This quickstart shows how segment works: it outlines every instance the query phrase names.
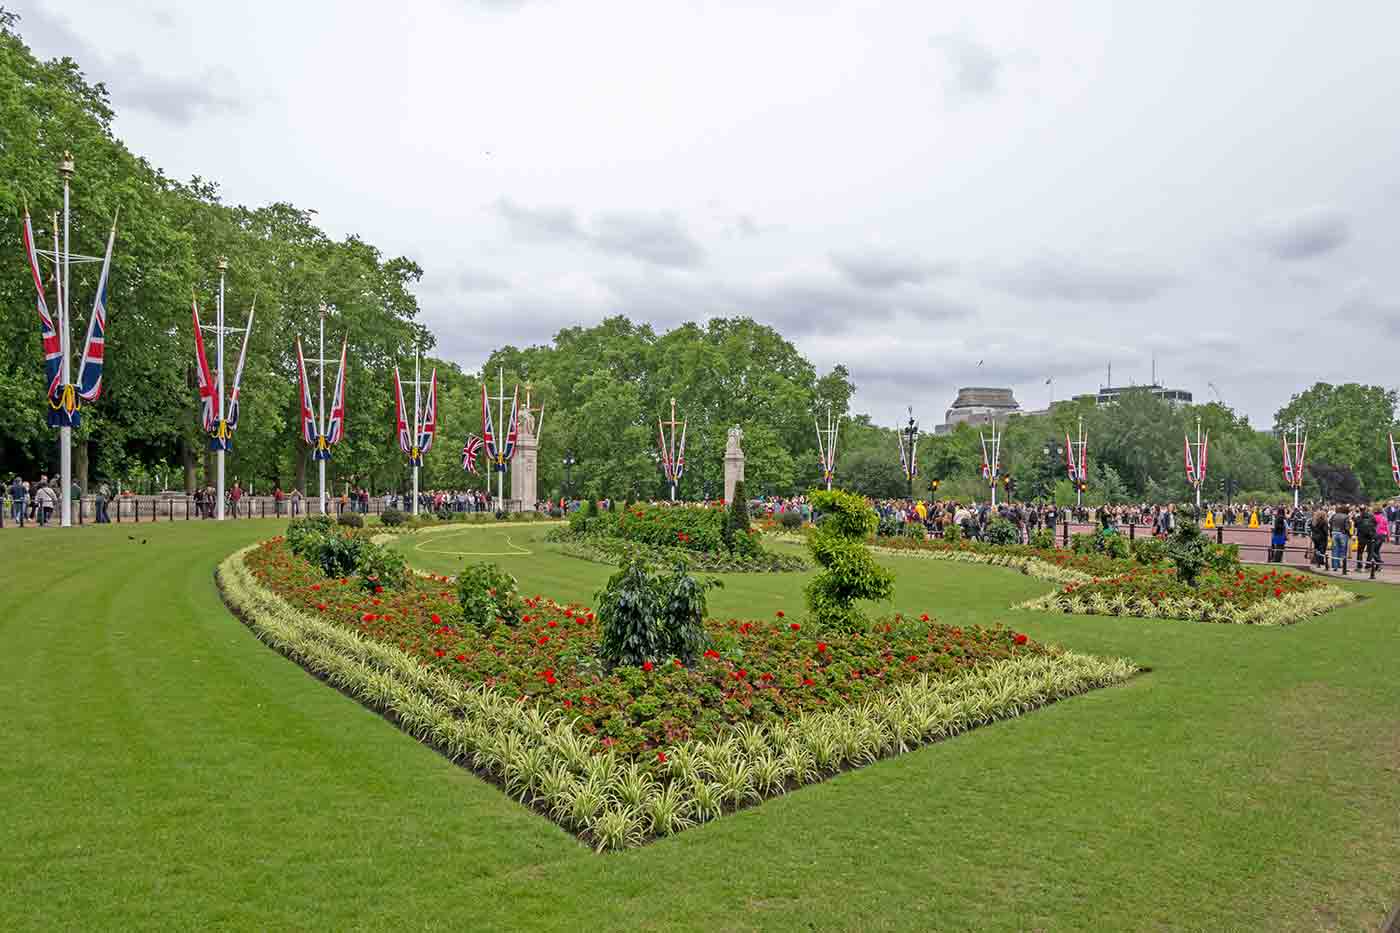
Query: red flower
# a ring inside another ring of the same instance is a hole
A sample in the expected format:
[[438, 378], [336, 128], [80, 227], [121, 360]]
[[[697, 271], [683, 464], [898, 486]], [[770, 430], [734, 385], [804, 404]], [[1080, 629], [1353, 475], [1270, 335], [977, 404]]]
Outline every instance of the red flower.
[[367, 613], [362, 616], [362, 621], [366, 622], [375, 621], [376, 615], [371, 613]]
[[909, 663], [916, 663], [919, 659], [919, 655], [915, 654], [910, 654], [907, 659]]
[[653, 664], [650, 660], [643, 662], [642, 668], [644, 671], [649, 672], [653, 670]]
[[528, 615], [524, 615], [521, 619], [522, 623], [529, 623], [533, 621], [532, 616]]
[[810, 678], [804, 678], [803, 683], [804, 686], [814, 686], [814, 681]]
[[920, 621], [924, 622], [928, 622], [930, 619], [929, 615], [925, 613], [920, 616]]
[[564, 708], [571, 708], [573, 704], [571, 699], [566, 698], [562, 704]]
[[327, 609], [327, 605], [324, 603], [318, 603], [317, 607], [319, 611], [324, 611]]
[[556, 628], [558, 624], [556, 620], [551, 620], [547, 623], [547, 627], [552, 628]]
[[441, 618], [439, 614], [433, 613], [430, 617], [431, 622], [435, 625], [441, 624]]
[[376, 585], [374, 588], [374, 593], [378, 594], [383, 592], [383, 587], [380, 585]]
[[801, 627], [799, 623], [794, 622], [789, 625], [790, 630], [794, 631], [799, 631]]
[[1274, 597], [1281, 597], [1283, 593], [1283, 589], [1277, 586], [1274, 590]]
[[319, 591], [321, 588], [321, 584], [317, 583], [312, 585], [311, 588], [312, 591]]
[[582, 617], [577, 617], [576, 621], [579, 626], [584, 626], [587, 624], [587, 620]]
[[707, 649], [704, 653], [704, 657], [714, 659], [720, 659], [720, 656], [719, 652], [713, 649]]
[[773, 674], [766, 672], [761, 675], [761, 679], [764, 681], [771, 681], [773, 678]]
[[459, 654], [455, 656], [455, 660], [460, 663], [466, 662], [466, 656], [463, 654]]
[[546, 636], [540, 636], [537, 640], [538, 645], [542, 646], [548, 643], [550, 637]]
[[781, 609], [776, 612], [776, 617], [778, 618], [782, 618], [784, 617], [784, 613]]
[[1017, 633], [1014, 639], [1015, 645], [1022, 645], [1026, 644], [1028, 640], [1028, 636], [1023, 633]]
[[683, 668], [684, 666], [680, 659], [673, 659], [673, 665], [678, 668]]
[[664, 751], [657, 751], [657, 759], [659, 763], [666, 763], [668, 759]]
[[445, 656], [445, 650], [441, 649], [436, 649], [435, 652], [436, 656], [440, 658]]
[[824, 642], [818, 642], [817, 647], [817, 651], [820, 653], [825, 653], [828, 649], [828, 645]]

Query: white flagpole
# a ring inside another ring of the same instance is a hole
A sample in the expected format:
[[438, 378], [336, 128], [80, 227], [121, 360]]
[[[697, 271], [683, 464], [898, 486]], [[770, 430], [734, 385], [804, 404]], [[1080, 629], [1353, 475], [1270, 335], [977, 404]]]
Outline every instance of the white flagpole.
[[[317, 427], [318, 439], [325, 436], [326, 416], [324, 397], [324, 370], [325, 366], [324, 343], [324, 321], [326, 313], [326, 305], [322, 302], [319, 308], [319, 341], [318, 364], [319, 400], [319, 411]], [[326, 515], [327, 505], [326, 474], [326, 461], [322, 459], [318, 461], [319, 497], [321, 515]]]
[[[411, 441], [411, 450], [417, 450], [419, 435], [419, 419], [421, 368], [418, 348], [415, 348], [415, 399], [413, 421], [413, 433]], [[419, 465], [415, 462], [412, 467], [413, 513], [416, 517], [419, 513]]]
[[[220, 277], [216, 316], [217, 389], [218, 396], [217, 419], [217, 429], [220, 434], [224, 433], [225, 404], [224, 393], [225, 387], [224, 364], [225, 306], [225, 278], [227, 266], [227, 259], [221, 257], [217, 264]], [[225, 519], [225, 460], [224, 439], [219, 437], [220, 445], [217, 452], [216, 489], [216, 520], [221, 521]]]
[[1195, 467], [1196, 472], [1195, 493], [1195, 500], [1197, 515], [1199, 516], [1201, 505], [1201, 487], [1204, 477], [1201, 471], [1200, 455], [1201, 451], [1201, 420], [1198, 416], [1197, 424], [1196, 462]]
[[[64, 212], [63, 219], [63, 253], [60, 264], [62, 291], [60, 306], [61, 321], [60, 328], [62, 356], [62, 367], [61, 380], [65, 396], [71, 379], [70, 352], [71, 343], [70, 336], [69, 293], [71, 264], [69, 254], [70, 204], [70, 180], [74, 172], [74, 165], [71, 155], [66, 152], [59, 168], [63, 179]], [[60, 429], [61, 527], [72, 527], [71, 497], [72, 475], [71, 451], [72, 441], [72, 428], [65, 425]]]
[[[509, 426], [504, 423], [503, 418], [504, 389], [503, 376], [503, 367], [498, 367], [498, 417], [496, 422], [497, 430], [497, 445], [498, 455], [504, 453], [504, 448], [509, 432]], [[498, 482], [497, 511], [504, 511], [504, 499], [503, 488], [504, 470], [498, 470], [497, 475]]]

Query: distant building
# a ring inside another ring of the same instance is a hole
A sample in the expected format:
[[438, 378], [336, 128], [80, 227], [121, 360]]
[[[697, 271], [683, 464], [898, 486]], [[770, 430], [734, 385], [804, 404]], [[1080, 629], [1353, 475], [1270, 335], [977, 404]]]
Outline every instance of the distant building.
[[935, 426], [935, 434], [945, 434], [955, 429], [957, 425], [965, 423], [975, 427], [994, 423], [1004, 425], [1011, 415], [1022, 413], [1011, 388], [983, 387], [965, 387], [959, 389], [958, 394], [945, 416], [945, 423]]
[[1091, 401], [1098, 405], [1112, 404], [1118, 401], [1124, 392], [1145, 391], [1176, 406], [1191, 404], [1193, 399], [1192, 393], [1185, 390], [1168, 388], [1157, 384], [1139, 386], [1101, 387], [1097, 392], [1074, 396], [1073, 400], [1077, 402]]

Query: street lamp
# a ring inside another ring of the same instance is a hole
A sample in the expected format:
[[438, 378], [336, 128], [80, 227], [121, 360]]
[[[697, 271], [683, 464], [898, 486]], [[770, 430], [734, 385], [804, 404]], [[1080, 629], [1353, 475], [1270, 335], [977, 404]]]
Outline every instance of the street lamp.
[[576, 465], [577, 461], [573, 453], [570, 451], [565, 454], [562, 464], [564, 468], [565, 476], [564, 482], [566, 498], [572, 498], [572, 468]]
[[916, 453], [919, 434], [919, 426], [912, 413], [912, 406], [910, 406], [908, 422], [900, 432], [901, 436], [901, 459], [903, 463], [907, 484], [907, 490], [908, 498], [913, 499], [913, 479], [917, 474]]

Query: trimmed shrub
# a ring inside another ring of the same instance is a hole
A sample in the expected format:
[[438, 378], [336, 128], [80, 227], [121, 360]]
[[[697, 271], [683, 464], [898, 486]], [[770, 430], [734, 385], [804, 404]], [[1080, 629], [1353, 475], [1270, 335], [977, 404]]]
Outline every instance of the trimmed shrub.
[[356, 529], [365, 527], [363, 518], [359, 513], [353, 512], [342, 512], [336, 519], [337, 524], [344, 527], [356, 528]]
[[1103, 553], [1111, 558], [1125, 560], [1130, 557], [1130, 546], [1128, 540], [1118, 533], [1106, 533], [1101, 531], [1098, 535], [1098, 542]]
[[1207, 566], [1209, 558], [1209, 541], [1195, 522], [1182, 520], [1168, 540], [1167, 553], [1177, 570], [1177, 579], [1193, 588], [1201, 571]]
[[949, 522], [943, 528], [943, 540], [947, 542], [959, 542], [962, 538], [962, 529], [957, 523]]
[[327, 577], [344, 577], [354, 573], [359, 565], [361, 555], [370, 542], [350, 535], [331, 532], [311, 539], [313, 543], [310, 554], [302, 555], [318, 565]]
[[609, 579], [604, 589], [597, 594], [597, 614], [601, 628], [600, 655], [609, 665], [627, 665], [638, 666], [662, 656], [664, 642], [660, 621], [662, 613], [661, 597], [648, 574], [645, 561], [635, 557]]
[[1139, 563], [1145, 565], [1152, 565], [1168, 559], [1167, 543], [1152, 536], [1135, 539], [1132, 545], [1132, 556]]
[[396, 527], [404, 524], [406, 516], [403, 512], [397, 509], [388, 508], [383, 511], [380, 517], [381, 524], [391, 527]]
[[1001, 546], [1019, 544], [1019, 531], [1015, 525], [1004, 519], [996, 517], [989, 522], [984, 535], [985, 541], [990, 544]]
[[783, 528], [790, 530], [795, 530], [801, 527], [803, 520], [801, 513], [796, 511], [786, 511], [781, 513], [778, 517], [779, 522]]
[[597, 518], [600, 513], [596, 499], [590, 498], [586, 503], [583, 512], [589, 518]]
[[377, 586], [388, 588], [399, 588], [403, 586], [409, 575], [406, 558], [399, 552], [372, 542], [365, 542], [362, 547], [356, 568], [366, 587], [372, 589]]
[[1030, 547], [1040, 549], [1051, 549], [1055, 548], [1055, 534], [1053, 530], [1046, 528], [1040, 528], [1030, 534], [1028, 543]]
[[292, 520], [288, 525], [285, 537], [289, 548], [300, 556], [312, 559], [310, 552], [313, 538], [321, 537], [333, 531], [334, 527], [333, 521], [328, 515], [317, 516]]
[[516, 579], [488, 561], [466, 564], [458, 577], [458, 600], [464, 622], [486, 632], [492, 631], [499, 622], [514, 626], [518, 624], [523, 610], [523, 603], [518, 593]]
[[809, 502], [827, 517], [808, 539], [808, 546], [817, 562], [823, 569], [808, 584], [805, 591], [809, 611], [823, 623], [847, 630], [865, 628], [866, 619], [855, 605], [857, 599], [886, 600], [892, 598], [894, 577], [892, 572], [876, 563], [864, 542], [878, 527], [878, 517], [861, 496], [837, 490], [814, 490], [809, 496]]

